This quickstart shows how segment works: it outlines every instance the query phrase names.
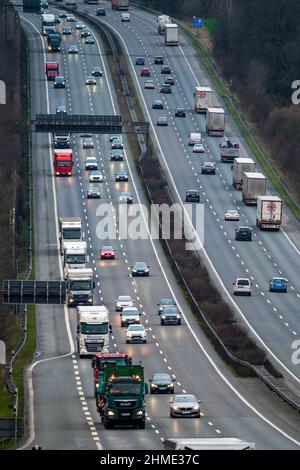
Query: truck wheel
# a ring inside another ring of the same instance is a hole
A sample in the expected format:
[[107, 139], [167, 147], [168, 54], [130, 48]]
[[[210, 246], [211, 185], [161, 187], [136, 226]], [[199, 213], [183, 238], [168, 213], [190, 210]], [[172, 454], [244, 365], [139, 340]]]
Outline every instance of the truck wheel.
[[138, 426], [139, 429], [145, 429], [145, 421], [143, 421], [139, 423]]

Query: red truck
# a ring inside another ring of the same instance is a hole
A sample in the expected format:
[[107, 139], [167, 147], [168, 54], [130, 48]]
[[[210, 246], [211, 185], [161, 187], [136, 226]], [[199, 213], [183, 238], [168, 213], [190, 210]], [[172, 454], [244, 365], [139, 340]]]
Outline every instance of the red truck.
[[54, 165], [55, 175], [58, 176], [72, 176], [73, 161], [73, 157], [72, 150], [70, 149], [56, 149], [54, 152]]
[[111, 0], [111, 3], [112, 9], [127, 11], [129, 8], [129, 0]]
[[59, 76], [59, 64], [56, 62], [46, 62], [45, 72], [46, 74], [47, 80], [55, 80], [55, 76]]

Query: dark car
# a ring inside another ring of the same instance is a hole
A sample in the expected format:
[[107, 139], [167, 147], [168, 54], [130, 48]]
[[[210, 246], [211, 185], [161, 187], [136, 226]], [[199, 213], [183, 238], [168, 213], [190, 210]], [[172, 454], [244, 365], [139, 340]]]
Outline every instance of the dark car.
[[56, 76], [54, 82], [54, 88], [65, 88], [66, 84], [65, 83], [65, 78], [62, 76]]
[[93, 36], [88, 36], [87, 38], [86, 36], [85, 43], [86, 44], [95, 44], [95, 40]]
[[99, 67], [94, 67], [92, 70], [92, 76], [97, 77], [102, 77], [103, 75], [102, 69]]
[[163, 310], [160, 316], [161, 320], [161, 325], [172, 324], [181, 325], [181, 313], [178, 308], [177, 306], [166, 306]]
[[161, 116], [157, 118], [157, 126], [168, 126], [168, 122], [167, 117], [163, 116]]
[[171, 94], [172, 92], [171, 85], [167, 84], [163, 84], [160, 88], [160, 93], [166, 93]]
[[131, 193], [129, 192], [121, 192], [119, 198], [119, 202], [122, 203], [132, 204], [133, 202], [133, 198]]
[[115, 178], [116, 182], [127, 182], [129, 177], [128, 178], [128, 173], [125, 171], [119, 170], [121, 171], [116, 172], [115, 174]]
[[235, 231], [235, 240], [240, 241], [252, 241], [252, 229], [249, 227], [238, 227]]
[[151, 394], [160, 393], [168, 393], [173, 394], [174, 392], [174, 383], [175, 379], [172, 379], [170, 375], [165, 373], [158, 373], [153, 375], [152, 379], [149, 380], [150, 384], [150, 392]]
[[67, 18], [67, 13], [66, 12], [63, 12], [59, 13], [59, 18]]
[[162, 101], [160, 100], [154, 100], [152, 105], [152, 109], [164, 109], [164, 106]]
[[137, 57], [135, 63], [136, 65], [140, 65], [141, 66], [145, 65], [145, 59], [142, 57]]
[[165, 64], [164, 63], [164, 59], [163, 56], [155, 56], [154, 60], [154, 64], [161, 65]]
[[176, 109], [175, 113], [175, 117], [186, 117], [186, 113], [184, 108], [179, 107], [179, 108]]
[[172, 306], [176, 306], [176, 302], [172, 299], [161, 299], [159, 304], [157, 304], [159, 308], [158, 309], [158, 314], [161, 314], [163, 311], [165, 307]]
[[113, 161], [123, 161], [123, 154], [122, 150], [118, 149], [114, 149], [111, 151], [110, 160]]
[[78, 54], [78, 49], [77, 45], [71, 45], [68, 50], [69, 54]]
[[165, 82], [164, 83], [166, 84], [175, 85], [175, 81], [174, 77], [170, 76], [165, 78]]
[[60, 24], [61, 22], [60, 17], [57, 15], [55, 15], [55, 22], [56, 24]]
[[149, 266], [144, 262], [137, 262], [132, 266], [131, 267], [132, 271], [132, 275], [133, 277], [138, 276], [149, 276]]
[[216, 172], [216, 167], [215, 163], [211, 162], [204, 162], [201, 166], [201, 173], [204, 174], [215, 174]]
[[62, 34], [65, 35], [71, 35], [72, 33], [72, 32], [71, 28], [65, 27], [64, 29], [63, 27]]
[[166, 65], [165, 65], [161, 67], [161, 73], [164, 74], [171, 74], [172, 70], [170, 66]]
[[87, 37], [92, 35], [91, 34], [91, 33], [89, 29], [85, 28], [84, 27], [81, 31], [81, 38]]
[[97, 8], [96, 12], [96, 16], [105, 16], [106, 14], [106, 12], [104, 8]]
[[67, 112], [66, 107], [63, 105], [58, 105], [56, 108], [56, 114], [66, 114]]
[[90, 187], [87, 192], [87, 198], [90, 199], [88, 198], [100, 199], [101, 195], [100, 196], [100, 191], [99, 189], [94, 187]]
[[186, 202], [200, 202], [200, 194], [198, 190], [188, 190], [186, 193]]

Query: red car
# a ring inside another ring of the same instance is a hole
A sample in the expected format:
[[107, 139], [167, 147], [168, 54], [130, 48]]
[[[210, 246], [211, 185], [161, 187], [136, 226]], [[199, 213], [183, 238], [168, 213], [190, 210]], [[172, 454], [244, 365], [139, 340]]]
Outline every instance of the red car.
[[150, 77], [151, 73], [149, 69], [148, 68], [145, 68], [141, 69], [140, 75], [143, 76]]
[[112, 246], [104, 246], [100, 252], [100, 259], [115, 259], [115, 251]]

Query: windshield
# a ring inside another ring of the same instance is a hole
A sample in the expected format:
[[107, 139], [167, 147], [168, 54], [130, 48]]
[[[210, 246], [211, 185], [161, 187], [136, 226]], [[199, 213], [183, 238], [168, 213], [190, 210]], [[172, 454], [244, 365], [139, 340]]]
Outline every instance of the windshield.
[[70, 161], [56, 161], [55, 164], [56, 167], [70, 167], [72, 166], [72, 162]]
[[72, 281], [70, 284], [70, 289], [74, 291], [84, 291], [91, 290], [92, 288], [92, 281], [90, 280], [75, 280], [77, 281]]
[[142, 392], [141, 384], [125, 383], [113, 383], [110, 390], [112, 395], [134, 395], [139, 396]]
[[97, 324], [81, 323], [81, 333], [84, 334], [95, 334], [93, 335], [102, 334], [107, 334], [108, 332], [108, 323], [106, 322], [107, 323]]
[[63, 239], [67, 240], [70, 239], [76, 240], [81, 238], [81, 229], [64, 229], [62, 233], [63, 233]]
[[84, 254], [80, 255], [75, 255], [76, 254], [72, 255], [66, 255], [66, 263], [71, 264], [84, 264], [85, 262], [85, 256]]

